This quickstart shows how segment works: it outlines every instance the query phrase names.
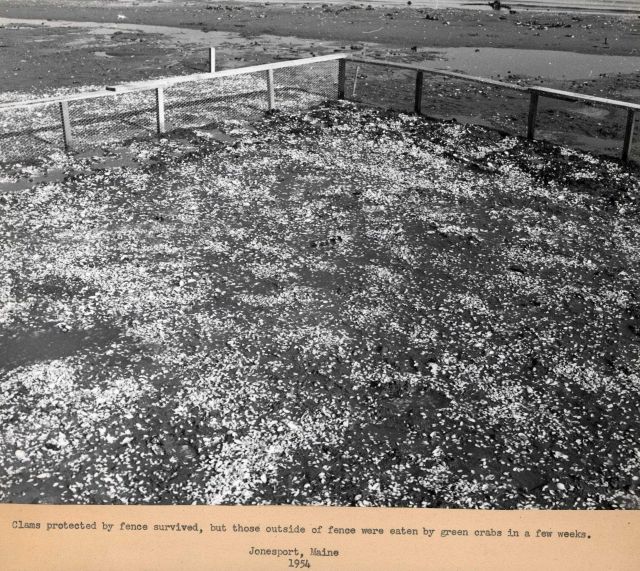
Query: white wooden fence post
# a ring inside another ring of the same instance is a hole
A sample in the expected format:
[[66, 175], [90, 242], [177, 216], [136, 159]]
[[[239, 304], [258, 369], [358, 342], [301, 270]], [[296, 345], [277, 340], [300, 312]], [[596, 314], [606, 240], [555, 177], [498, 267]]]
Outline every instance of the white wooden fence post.
[[275, 109], [275, 101], [274, 78], [274, 74], [272, 68], [267, 71], [267, 81], [268, 103], [268, 107], [269, 111]]
[[211, 47], [209, 49], [209, 70], [210, 74], [215, 72], [215, 48]]
[[164, 95], [163, 88], [156, 88], [156, 108], [157, 130], [157, 135], [162, 135], [165, 131], [165, 116], [164, 99]]

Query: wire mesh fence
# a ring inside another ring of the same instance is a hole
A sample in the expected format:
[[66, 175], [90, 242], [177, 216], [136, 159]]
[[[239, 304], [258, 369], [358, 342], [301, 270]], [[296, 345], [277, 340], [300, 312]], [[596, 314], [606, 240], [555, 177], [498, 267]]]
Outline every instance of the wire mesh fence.
[[[422, 87], [417, 94], [418, 69], [404, 69], [392, 66], [399, 64], [389, 62], [376, 64], [357, 60], [347, 62], [345, 88], [345, 97], [359, 103], [401, 112], [414, 112], [419, 99], [419, 111], [423, 116], [439, 120], [454, 120], [461, 123], [485, 126], [514, 136], [527, 136], [530, 99], [528, 90], [517, 85], [513, 88], [488, 79], [468, 78], [441, 75], [423, 71]], [[538, 105], [535, 123], [536, 138], [560, 145], [571, 146], [598, 154], [619, 157], [624, 141], [625, 128], [627, 123], [627, 110], [607, 104], [594, 105], [584, 101], [570, 102], [541, 97]], [[629, 156], [630, 160], [640, 162], [640, 121], [636, 119]]]
[[71, 146], [76, 149], [83, 149], [127, 141], [137, 137], [145, 137], [155, 133], [155, 95], [153, 91], [144, 91], [69, 102], [69, 111], [71, 127]]
[[[123, 144], [134, 138], [144, 138], [179, 129], [196, 129], [217, 128], [227, 120], [256, 120], [271, 108], [290, 112], [340, 97], [339, 72], [341, 55], [296, 62], [258, 66], [236, 74], [175, 81], [169, 80], [160, 91], [151, 86], [139, 90], [113, 93], [101, 92], [83, 99], [77, 98], [67, 101], [68, 121], [65, 130], [61, 105], [58, 101], [22, 107], [16, 106], [0, 108], [0, 163], [37, 160], [65, 149], [65, 141], [72, 150], [83, 150], [114, 144]], [[343, 59], [346, 71], [343, 88], [345, 98], [355, 102], [405, 112], [415, 112], [418, 99], [421, 114], [428, 117], [482, 125], [514, 135], [526, 136], [529, 96], [525, 89], [513, 90], [490, 80], [473, 80], [423, 72], [422, 89], [417, 91], [418, 69], [403, 69], [392, 63], [378, 64]], [[541, 98], [537, 118], [536, 132], [544, 139], [601, 153], [618, 155], [626, 123], [626, 110], [615, 108], [563, 102]], [[639, 160], [638, 128], [636, 124], [630, 158]], [[595, 122], [597, 137], [593, 136]]]
[[306, 106], [312, 106], [327, 100], [335, 100], [338, 96], [338, 60], [333, 60], [304, 66], [283, 68], [274, 70], [275, 108], [285, 111], [297, 108], [301, 105]]
[[366, 63], [362, 64], [349, 62], [346, 67], [345, 94], [347, 99], [368, 105], [404, 112], [411, 112], [414, 108], [415, 76], [416, 72], [411, 70], [397, 69]]
[[160, 130], [157, 94], [155, 88], [102, 95], [98, 97], [71, 100], [66, 103], [68, 111], [68, 131], [65, 135], [59, 101], [46, 104], [0, 109], [0, 162], [13, 162], [42, 158], [65, 149], [65, 139], [70, 150], [79, 151], [116, 144], [123, 144], [133, 139], [153, 136], [159, 132], [168, 132], [178, 129], [217, 127], [228, 120], [254, 120], [261, 117], [271, 108], [289, 111], [308, 107], [329, 99], [335, 99], [338, 94], [338, 59], [229, 76], [206, 78], [170, 84], [162, 88], [163, 110], [163, 122]]
[[226, 120], [242, 118], [248, 120], [260, 116], [268, 109], [267, 100], [267, 87], [264, 73], [257, 72], [243, 75], [178, 84], [165, 90], [165, 113], [166, 129], [170, 131], [179, 128], [200, 128], [218, 124]]
[[630, 158], [640, 164], [640, 120], [636, 119], [634, 128], [631, 135], [632, 139], [632, 143], [630, 149]]
[[[528, 104], [527, 94], [500, 87], [472, 82], [457, 78], [437, 76], [425, 72], [423, 76], [420, 111], [423, 116], [441, 120], [456, 120], [462, 123], [472, 123], [494, 128], [515, 135], [526, 135], [526, 124]], [[345, 91], [346, 97], [360, 103], [402, 112], [415, 112], [416, 71], [401, 69], [385, 68], [378, 65], [349, 63], [347, 69]]]
[[[557, 144], [571, 146], [599, 154], [611, 156], [619, 156], [623, 142], [627, 116], [626, 110], [619, 108], [542, 98], [538, 102], [536, 133], [538, 138]], [[640, 160], [639, 147], [635, 145], [631, 147], [630, 158]], [[637, 141], [637, 136], [633, 138]]]
[[444, 120], [454, 119], [458, 122], [485, 126], [513, 135], [526, 136], [529, 94], [493, 85], [477, 83], [449, 77], [443, 77], [425, 74], [422, 102], [422, 113], [427, 116]]
[[59, 106], [58, 102], [40, 105], [13, 109], [0, 113], [0, 160], [11, 162], [21, 161], [36, 156], [41, 156], [63, 146], [63, 137]]

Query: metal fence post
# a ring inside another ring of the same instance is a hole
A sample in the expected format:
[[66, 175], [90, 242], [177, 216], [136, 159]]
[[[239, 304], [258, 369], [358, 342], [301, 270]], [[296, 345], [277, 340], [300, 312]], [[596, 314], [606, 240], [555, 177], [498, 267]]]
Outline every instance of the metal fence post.
[[635, 125], [636, 112], [632, 109], [627, 109], [627, 119], [623, 146], [622, 159], [624, 162], [628, 162], [630, 157], [631, 146], [633, 141], [633, 137]]
[[157, 130], [157, 135], [162, 135], [165, 131], [165, 116], [164, 99], [164, 95], [163, 88], [156, 88], [156, 108]]
[[211, 47], [209, 49], [209, 72], [214, 74], [215, 70], [215, 48]]
[[530, 91], [530, 101], [528, 117], [527, 137], [530, 141], [534, 140], [537, 111], [539, 95], [538, 92]]
[[416, 114], [420, 115], [422, 106], [423, 83], [423, 79], [424, 75], [423, 71], [417, 71], [416, 75], [415, 94], [414, 110]]
[[64, 146], [68, 149], [72, 144], [72, 139], [70, 118], [68, 102], [66, 101], [61, 101], [60, 104], [61, 117], [63, 134]]
[[338, 75], [338, 99], [345, 99], [345, 94], [346, 72], [346, 61], [344, 58], [339, 60]]
[[268, 106], [269, 112], [275, 108], [275, 97], [274, 82], [274, 78], [273, 69], [269, 69], [267, 72], [267, 84]]

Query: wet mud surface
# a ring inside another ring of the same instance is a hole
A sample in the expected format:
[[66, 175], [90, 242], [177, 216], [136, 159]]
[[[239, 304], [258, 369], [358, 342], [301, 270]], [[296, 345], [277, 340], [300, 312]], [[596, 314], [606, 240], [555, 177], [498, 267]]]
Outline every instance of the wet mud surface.
[[344, 104], [326, 105], [294, 116], [276, 113], [253, 125], [231, 122], [217, 127], [232, 140], [193, 132], [129, 145], [123, 165], [95, 171], [99, 157], [68, 157], [66, 164], [14, 167], [3, 175], [9, 182], [42, 175], [47, 168], [63, 170], [65, 177], [6, 189], [0, 196], [2, 242], [0, 272], [0, 419], [2, 423], [0, 500], [10, 502], [79, 503], [278, 503], [506, 508], [638, 508], [640, 277], [640, 181], [637, 169], [561, 147], [504, 136], [494, 131]]

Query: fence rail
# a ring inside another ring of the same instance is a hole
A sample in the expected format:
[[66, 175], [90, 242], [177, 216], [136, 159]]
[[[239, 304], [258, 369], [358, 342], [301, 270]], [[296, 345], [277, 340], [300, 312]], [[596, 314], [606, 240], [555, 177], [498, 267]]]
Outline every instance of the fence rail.
[[[209, 72], [109, 86], [102, 90], [4, 103], [0, 104], [0, 114], [12, 111], [36, 108], [50, 109], [52, 105], [59, 107], [59, 130], [61, 142], [67, 150], [76, 144], [77, 138], [74, 132], [80, 122], [86, 131], [91, 129], [91, 118], [84, 117], [78, 120], [74, 114], [78, 112], [72, 105], [88, 104], [91, 100], [105, 98], [113, 102], [112, 107], [117, 107], [118, 98], [140, 94], [139, 98], [129, 104], [134, 107], [138, 106], [138, 112], [145, 115], [144, 120], [137, 122], [130, 118], [136, 113], [130, 109], [120, 113], [119, 117], [125, 117], [134, 129], [142, 122], [146, 131], [155, 131], [159, 136], [167, 131], [166, 110], [182, 110], [180, 115], [188, 124], [178, 124], [174, 126], [192, 126], [185, 114], [189, 115], [189, 108], [201, 102], [210, 103], [217, 99], [207, 91], [216, 82], [244, 77], [254, 77], [254, 88], [258, 81], [265, 86], [258, 89], [245, 89], [242, 93], [229, 95], [219, 94], [218, 99], [242, 95], [256, 109], [272, 110], [276, 107], [277, 89], [292, 90], [291, 86], [278, 88], [280, 76], [276, 77], [275, 73], [292, 73], [293, 68], [305, 68], [333, 62], [337, 63], [337, 76], [332, 82], [337, 90], [317, 89], [318, 93], [326, 94], [328, 98], [348, 99], [345, 89], [347, 63], [359, 65], [368, 65], [412, 71], [416, 73], [413, 100], [413, 112], [422, 114], [425, 75], [448, 77], [529, 95], [527, 123], [527, 137], [532, 141], [535, 136], [539, 99], [546, 98], [606, 106], [626, 110], [627, 114], [622, 151], [622, 161], [629, 161], [637, 114], [640, 110], [640, 104], [536, 86], [527, 86], [444, 70], [433, 69], [424, 65], [389, 61], [353, 56], [342, 53], [272, 63], [219, 71], [215, 67], [215, 48], [209, 48]], [[45, 140], [41, 134], [52, 129], [52, 123], [45, 128], [35, 128], [30, 132], [46, 143], [51, 144], [51, 140]], [[155, 112], [141, 92], [153, 93]], [[303, 91], [309, 78], [302, 77], [298, 82], [296, 88]], [[181, 89], [187, 89], [189, 83], [194, 86], [190, 92], [178, 93]], [[263, 99], [256, 99], [258, 93], [263, 91]], [[18, 136], [15, 131], [6, 136]], [[149, 113], [156, 119], [149, 120]]]
[[218, 120], [233, 118], [249, 119], [276, 108], [289, 109], [338, 97], [336, 69], [340, 61], [344, 62], [345, 54], [334, 54], [219, 71], [215, 70], [215, 48], [210, 48], [208, 72], [115, 85], [93, 91], [4, 103], [0, 104], [0, 161], [38, 156], [47, 151], [59, 149], [81, 149], [85, 144], [89, 147], [154, 134], [160, 135], [174, 128], [196, 128], [214, 124]]
[[589, 103], [627, 110], [627, 117], [622, 148], [622, 161], [629, 162], [637, 113], [640, 111], [640, 104], [623, 101], [568, 91], [535, 86], [525, 86], [493, 79], [449, 71], [429, 68], [423, 65], [388, 61], [369, 58], [347, 56], [348, 61], [358, 64], [367, 64], [399, 69], [411, 70], [416, 72], [416, 82], [414, 102], [414, 112], [421, 114], [424, 76], [428, 74], [460, 79], [467, 81], [529, 94], [529, 111], [527, 121], [527, 136], [528, 140], [534, 140], [539, 97], [544, 97], [566, 101]]
[[575, 102], [581, 102], [623, 109], [627, 111], [627, 115], [621, 159], [625, 162], [629, 162], [637, 113], [640, 112], [640, 104], [583, 94], [536, 86], [524, 86], [481, 77], [443, 70], [437, 70], [422, 65], [388, 61], [369, 58], [347, 56], [348, 61], [358, 64], [365, 64], [416, 71], [416, 82], [414, 104], [414, 112], [421, 114], [424, 75], [428, 74], [455, 78], [486, 85], [530, 94], [527, 128], [527, 136], [528, 140], [534, 140], [537, 115], [539, 97]]
[[434, 69], [418, 64], [412, 64], [367, 58], [347, 56], [348, 60], [355, 63], [377, 65], [388, 67], [415, 71], [435, 75], [451, 77], [498, 87], [509, 89], [516, 91], [527, 91], [528, 88], [516, 84], [504, 82], [487, 78], [443, 70]]

